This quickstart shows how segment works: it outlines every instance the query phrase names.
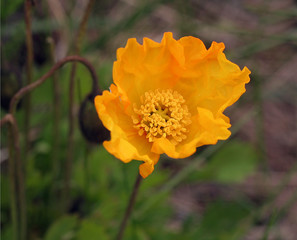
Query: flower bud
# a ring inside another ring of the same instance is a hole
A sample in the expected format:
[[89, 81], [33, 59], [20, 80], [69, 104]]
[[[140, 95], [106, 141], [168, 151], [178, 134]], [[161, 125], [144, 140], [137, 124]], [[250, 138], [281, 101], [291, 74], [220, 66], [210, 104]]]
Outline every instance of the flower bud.
[[90, 94], [86, 96], [86, 97], [83, 101], [80, 107], [79, 112], [79, 118], [80, 128], [83, 135], [86, 139], [87, 140], [92, 143], [101, 143], [106, 140], [110, 138], [110, 134], [108, 130], [104, 127], [101, 121], [98, 117], [94, 104], [94, 98], [93, 94]]

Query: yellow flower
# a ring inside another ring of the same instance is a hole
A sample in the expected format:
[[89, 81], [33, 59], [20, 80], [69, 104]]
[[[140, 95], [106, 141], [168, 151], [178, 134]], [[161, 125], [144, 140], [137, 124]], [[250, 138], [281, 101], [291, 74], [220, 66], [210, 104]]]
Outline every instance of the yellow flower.
[[197, 147], [209, 144], [216, 144], [218, 140], [226, 140], [230, 135], [230, 120], [222, 112], [236, 101], [245, 91], [245, 84], [249, 82], [249, 76], [250, 72], [246, 67], [242, 70], [235, 64], [227, 60], [223, 51], [225, 47], [223, 43], [213, 42], [210, 48], [206, 49], [202, 41], [197, 38], [189, 36], [176, 40], [172, 38], [172, 33], [166, 32], [160, 44], [147, 38], [143, 38], [143, 45], [139, 44], [134, 38], [128, 40], [126, 47], [117, 49], [117, 61], [114, 62], [113, 73], [114, 84], [110, 85], [110, 91], [104, 91], [102, 95], [95, 97], [95, 105], [99, 116], [105, 126], [111, 133], [111, 140], [103, 143], [108, 152], [127, 164], [132, 160], [139, 160], [145, 162], [139, 166], [140, 175], [144, 178], [151, 174], [161, 154], [165, 153], [172, 158], [185, 158], [195, 153]]

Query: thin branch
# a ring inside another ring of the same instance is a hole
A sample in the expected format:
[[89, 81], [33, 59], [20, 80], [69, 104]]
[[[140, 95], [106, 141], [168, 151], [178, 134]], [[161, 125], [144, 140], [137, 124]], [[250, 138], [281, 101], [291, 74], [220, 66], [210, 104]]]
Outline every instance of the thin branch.
[[142, 178], [139, 173], [138, 175], [135, 182], [132, 193], [130, 197], [128, 205], [126, 209], [125, 214], [122, 221], [117, 235], [116, 240], [121, 240], [122, 238], [126, 227], [129, 219], [132, 212], [133, 207], [135, 203], [136, 197], [137, 196], [140, 184], [143, 178]]
[[23, 162], [21, 161], [20, 154], [20, 146], [19, 133], [17, 123], [13, 115], [11, 114], [6, 114], [0, 121], [0, 128], [5, 124], [9, 123], [9, 162], [8, 166], [9, 168], [10, 190], [10, 194], [11, 214], [13, 230], [13, 239], [19, 240], [22, 239], [26, 239], [26, 201], [24, 185]]
[[78, 32], [76, 36], [75, 45], [75, 52], [78, 56], [80, 54], [80, 50], [81, 46], [87, 23], [93, 7], [95, 0], [89, 0], [88, 4], [86, 8], [81, 22], [79, 28]]
[[72, 65], [70, 76], [69, 87], [69, 101], [68, 106], [69, 104], [68, 121], [69, 124], [68, 129], [67, 150], [67, 154], [65, 163], [64, 172], [64, 188], [62, 198], [62, 209], [65, 211], [67, 208], [69, 203], [70, 193], [70, 183], [72, 168], [73, 151], [74, 139], [73, 135], [74, 131], [74, 120], [75, 116], [74, 109], [74, 86], [75, 88], [74, 80], [76, 72], [76, 64], [75, 61]]
[[92, 78], [92, 82], [93, 86], [92, 87], [92, 91], [95, 95], [100, 93], [101, 92], [98, 85], [98, 80], [95, 69], [94, 68], [90, 62], [84, 58], [79, 56], [69, 56], [64, 58], [58, 62], [45, 74], [40, 78], [29, 85], [26, 86], [20, 89], [13, 97], [10, 103], [10, 107], [9, 112], [14, 115], [16, 108], [16, 106], [20, 99], [25, 95], [43, 83], [47, 78], [51, 77], [54, 72], [58, 69], [62, 67], [65, 63], [70, 62], [79, 62], [86, 66], [90, 72]]
[[[60, 87], [59, 85], [57, 72], [56, 72], [52, 75], [53, 83], [53, 133], [52, 138], [53, 136], [52, 149], [52, 177], [54, 184], [52, 184], [52, 194], [55, 195], [56, 184], [54, 183], [56, 182], [59, 170], [59, 164], [58, 159], [60, 152], [59, 146], [60, 142], [60, 101], [61, 103], [60, 94]], [[55, 64], [55, 58], [56, 60], [55, 51], [55, 44], [53, 39], [49, 37], [48, 40], [47, 38], [50, 48], [50, 52], [52, 64]]]

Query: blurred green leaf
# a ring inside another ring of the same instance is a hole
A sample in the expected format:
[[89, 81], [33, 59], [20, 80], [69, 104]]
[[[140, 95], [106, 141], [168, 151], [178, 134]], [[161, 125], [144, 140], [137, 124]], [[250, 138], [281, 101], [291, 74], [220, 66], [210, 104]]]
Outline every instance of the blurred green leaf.
[[245, 205], [241, 202], [219, 201], [212, 203], [208, 206], [195, 234], [193, 239], [206, 240], [214, 240], [212, 239], [221, 240], [231, 240], [240, 239], [242, 233], [240, 226], [241, 221], [243, 221], [245, 217], [249, 216], [251, 209]]
[[112, 82], [112, 74], [113, 62], [105, 61], [107, 62], [103, 62], [99, 68], [98, 73], [99, 78], [99, 82], [101, 89], [108, 89], [110, 85]]
[[149, 240], [150, 238], [147, 233], [146, 231], [141, 228], [137, 228], [135, 231], [136, 239], [139, 240]]
[[258, 157], [255, 151], [250, 144], [237, 141], [231, 141], [224, 146], [221, 150], [214, 154], [209, 163], [199, 172], [195, 173], [195, 179], [209, 180], [221, 182], [226, 183], [235, 183], [239, 182], [243, 180], [250, 174], [254, 171], [257, 165], [257, 161]]
[[77, 224], [78, 221], [77, 216], [63, 216], [51, 225], [45, 236], [45, 240], [64, 240], [73, 239], [73, 235], [72, 233]]
[[153, 172], [153, 173], [149, 178], [144, 181], [143, 182], [141, 187], [142, 191], [141, 189], [142, 192], [146, 192], [149, 190], [159, 186], [163, 184], [168, 178], [169, 172], [167, 171], [162, 171], [163, 169], [159, 168], [161, 167], [156, 166], [157, 171]]
[[[173, 219], [174, 215], [170, 204], [168, 202], [168, 194], [166, 194], [161, 201], [157, 204], [149, 211], [144, 214], [140, 215], [134, 214], [131, 219], [131, 225], [127, 227], [126, 238], [128, 239], [132, 239], [133, 235], [135, 239], [148, 239], [161, 240], [172, 239], [171, 237], [167, 237], [170, 235], [169, 229], [163, 224], [169, 220], [167, 219]], [[137, 209], [146, 201], [148, 197], [155, 197], [152, 193], [151, 196], [140, 198], [138, 202], [135, 207], [135, 212], [137, 212]]]
[[0, 239], [3, 240], [9, 240], [13, 239], [14, 236], [13, 231], [12, 225], [7, 226], [9, 227], [3, 228], [2, 227], [1, 232]]
[[0, 177], [1, 189], [1, 202], [0, 200], [1, 206], [1, 212], [0, 216], [1, 222], [1, 235], [0, 239], [6, 240], [12, 239], [13, 233], [12, 225], [10, 223], [11, 214], [10, 207], [10, 182], [8, 177], [6, 177], [2, 172]]
[[97, 239], [103, 240], [107, 240], [109, 239], [107, 236], [103, 227], [92, 221], [85, 219], [87, 220], [83, 220], [79, 229], [77, 233], [77, 240], [99, 240]]
[[2, 0], [1, 3], [1, 20], [4, 20], [12, 14], [16, 12], [22, 5], [23, 4], [23, 0], [12, 0], [14, 1], [6, 0]]
[[45, 194], [48, 194], [48, 188], [50, 185], [52, 180], [50, 174], [46, 174], [41, 172], [40, 170], [36, 168], [35, 161], [37, 154], [33, 153], [35, 154], [30, 155], [27, 162], [26, 167], [27, 174], [26, 183], [28, 195], [31, 198], [40, 197]]

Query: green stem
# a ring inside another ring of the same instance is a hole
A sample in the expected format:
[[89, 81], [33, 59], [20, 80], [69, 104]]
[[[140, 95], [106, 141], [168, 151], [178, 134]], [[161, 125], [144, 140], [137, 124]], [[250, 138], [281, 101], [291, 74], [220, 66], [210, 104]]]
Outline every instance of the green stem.
[[[65, 179], [64, 188], [65, 186], [64, 193], [62, 203], [64, 206], [62, 207], [66, 210], [68, 207], [70, 199], [70, 183], [72, 168], [73, 151], [74, 139], [74, 121], [75, 117], [74, 108], [74, 90], [75, 86], [74, 81], [76, 73], [77, 66], [76, 62], [74, 62], [71, 69], [69, 88], [69, 104], [68, 123], [69, 121], [68, 138], [67, 155], [65, 163]], [[84, 34], [88, 19], [90, 15], [94, 1], [95, 0], [90, 0], [87, 6], [78, 31], [75, 42], [75, 53], [79, 56], [81, 43]]]
[[89, 193], [89, 184], [90, 186], [89, 181], [90, 183], [89, 176], [90, 176], [89, 171], [88, 162], [90, 150], [90, 147], [86, 141], [85, 142], [84, 156], [83, 163], [84, 180], [84, 188], [86, 195]]
[[76, 63], [72, 63], [71, 73], [69, 87], [69, 105], [68, 120], [69, 124], [68, 135], [68, 139], [67, 144], [68, 142], [67, 151], [67, 155], [65, 163], [65, 180], [63, 200], [62, 202], [64, 210], [66, 211], [69, 206], [68, 207], [70, 200], [70, 188], [71, 188], [70, 184], [72, 168], [73, 150], [73, 146], [74, 138], [73, 134], [74, 130], [74, 120], [75, 116], [74, 111], [74, 79], [76, 72]]
[[9, 130], [9, 166], [8, 164], [9, 169], [10, 189], [10, 200], [11, 214], [13, 233], [13, 239], [19, 239], [19, 222], [18, 218], [17, 201], [17, 196], [15, 170], [15, 166], [13, 141], [12, 127], [10, 125]]
[[24, 161], [21, 160], [20, 151], [19, 140], [15, 140], [20, 138], [18, 136], [19, 134], [17, 124], [14, 118], [13, 119], [14, 123], [13, 128], [14, 133], [12, 134], [15, 136], [13, 141], [15, 142], [15, 164], [16, 170], [15, 168], [16, 173], [17, 187], [18, 198], [18, 202], [17, 202], [19, 210], [20, 226], [20, 239], [23, 240], [27, 239], [27, 222], [26, 201], [25, 186], [24, 165]]
[[[54, 196], [56, 196], [56, 186], [58, 186], [54, 183], [56, 182], [59, 174], [58, 173], [60, 168], [59, 165], [59, 159], [60, 151], [59, 147], [60, 139], [60, 108], [61, 104], [60, 97], [60, 85], [59, 85], [57, 73], [56, 72], [52, 74], [53, 84], [53, 140], [52, 145], [53, 143], [52, 152], [52, 176], [54, 184], [52, 186], [52, 192], [53, 200], [56, 201]], [[56, 56], [55, 55], [55, 44], [53, 39], [52, 38], [48, 38], [48, 42], [50, 46], [51, 59], [53, 64], [55, 63]]]
[[[26, 99], [25, 104], [25, 113], [24, 134], [25, 146], [23, 158], [23, 161], [21, 161], [20, 156], [20, 150], [16, 152], [15, 162], [17, 179], [16, 183], [17, 183], [18, 200], [17, 204], [19, 205], [20, 225], [20, 239], [26, 239], [27, 229], [26, 205], [25, 186], [24, 165], [26, 165], [26, 161], [28, 152], [30, 148], [30, 144], [29, 133], [30, 129], [31, 107], [31, 95], [29, 94]], [[32, 27], [32, 0], [25, 0], [25, 4], [24, 9], [25, 13], [26, 35], [27, 58], [26, 63], [27, 85], [29, 85], [32, 83], [33, 73], [33, 50]], [[15, 134], [19, 134], [17, 128]], [[17, 126], [16, 123], [15, 121], [15, 126]]]
[[133, 207], [135, 203], [136, 197], [138, 193], [139, 187], [142, 180], [142, 177], [138, 174], [134, 185], [133, 190], [131, 195], [126, 209], [125, 214], [122, 221], [117, 235], [116, 240], [121, 240], [122, 238], [126, 227], [129, 219], [132, 212]]
[[76, 35], [75, 47], [75, 51], [78, 56], [80, 54], [80, 50], [81, 46], [87, 23], [93, 7], [95, 0], [89, 0], [88, 4], [84, 13], [84, 15], [80, 24], [77, 36]]
[[269, 221], [264, 231], [263, 236], [261, 239], [262, 240], [267, 240], [269, 239], [269, 235], [270, 231], [277, 220], [279, 214], [279, 210], [275, 209], [272, 210], [273, 212], [270, 217]]
[[[26, 38], [27, 56], [26, 65], [27, 85], [28, 85], [32, 82], [33, 70], [33, 50], [32, 29], [32, 0], [25, 0], [25, 12], [26, 34]], [[30, 145], [29, 132], [30, 126], [31, 104], [31, 96], [30, 94], [26, 97], [25, 106], [25, 116], [24, 131], [25, 145], [24, 158], [26, 161], [28, 150], [29, 152]]]

